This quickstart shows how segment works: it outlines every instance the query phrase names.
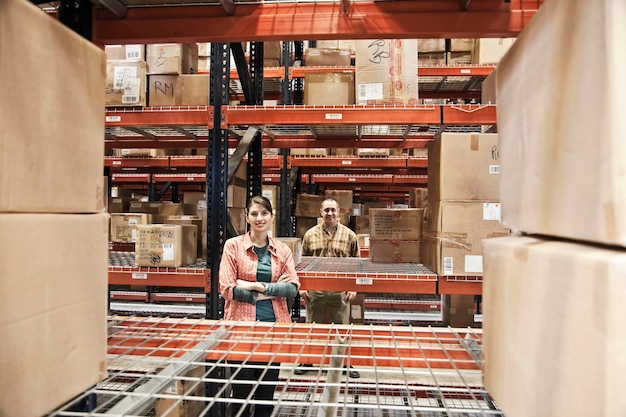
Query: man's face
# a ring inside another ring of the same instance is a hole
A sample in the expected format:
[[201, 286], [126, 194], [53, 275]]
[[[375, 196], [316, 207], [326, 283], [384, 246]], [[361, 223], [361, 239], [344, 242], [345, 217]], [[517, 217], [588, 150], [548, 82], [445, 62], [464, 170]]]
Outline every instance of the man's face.
[[331, 202], [324, 202], [320, 210], [321, 216], [323, 217], [324, 221], [326, 227], [334, 227], [337, 225], [338, 221], [339, 208], [338, 205]]

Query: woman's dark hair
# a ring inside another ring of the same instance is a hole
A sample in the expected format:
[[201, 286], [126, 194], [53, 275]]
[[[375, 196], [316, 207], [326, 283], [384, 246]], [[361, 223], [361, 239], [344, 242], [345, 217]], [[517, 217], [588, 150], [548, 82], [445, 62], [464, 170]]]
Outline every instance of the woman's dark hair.
[[250, 209], [252, 205], [256, 204], [260, 205], [266, 209], [271, 213], [273, 213], [272, 206], [272, 205], [269, 199], [265, 197], [260, 195], [256, 195], [256, 196], [251, 197], [248, 203], [247, 207], [248, 211]]

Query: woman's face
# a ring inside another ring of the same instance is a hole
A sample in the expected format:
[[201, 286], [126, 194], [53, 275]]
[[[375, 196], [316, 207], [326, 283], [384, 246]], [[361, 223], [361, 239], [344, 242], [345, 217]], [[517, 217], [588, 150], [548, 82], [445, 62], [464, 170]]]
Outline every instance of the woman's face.
[[274, 214], [261, 205], [257, 204], [253, 204], [248, 208], [247, 221], [250, 226], [251, 231], [258, 232], [267, 232], [271, 225]]

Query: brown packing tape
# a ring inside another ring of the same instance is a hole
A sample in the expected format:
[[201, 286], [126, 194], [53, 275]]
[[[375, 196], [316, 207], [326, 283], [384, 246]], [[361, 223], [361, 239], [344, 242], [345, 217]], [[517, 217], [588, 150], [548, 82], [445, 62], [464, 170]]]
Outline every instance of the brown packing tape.
[[510, 232], [507, 232], [501, 231], [499, 232], [493, 232], [488, 234], [485, 238], [488, 239], [493, 238], [510, 236]]
[[479, 148], [479, 134], [471, 134], [470, 139], [470, 149], [474, 151], [477, 151]]

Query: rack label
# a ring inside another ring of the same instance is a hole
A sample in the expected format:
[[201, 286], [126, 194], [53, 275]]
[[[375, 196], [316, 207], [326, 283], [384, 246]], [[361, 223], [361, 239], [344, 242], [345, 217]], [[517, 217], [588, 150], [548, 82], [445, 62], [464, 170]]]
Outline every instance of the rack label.
[[132, 273], [132, 279], [147, 279], [148, 275], [147, 273]]
[[106, 122], [121, 122], [121, 116], [117, 115], [115, 116], [106, 116], [105, 119]]
[[326, 113], [325, 115], [325, 119], [328, 120], [342, 120], [342, 118], [343, 118], [341, 113]]
[[350, 160], [342, 160], [342, 165], [352, 165], [352, 161]]
[[369, 278], [357, 278], [356, 280], [356, 284], [359, 285], [373, 285], [373, 279]]

